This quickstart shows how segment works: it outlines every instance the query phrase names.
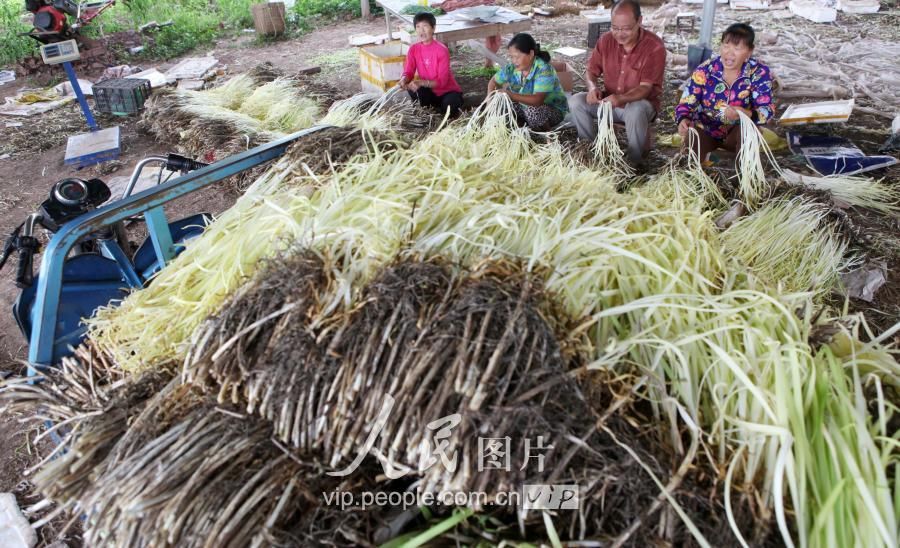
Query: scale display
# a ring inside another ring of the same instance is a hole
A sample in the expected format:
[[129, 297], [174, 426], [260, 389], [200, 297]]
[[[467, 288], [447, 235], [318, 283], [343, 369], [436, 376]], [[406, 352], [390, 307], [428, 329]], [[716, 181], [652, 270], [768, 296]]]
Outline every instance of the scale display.
[[40, 48], [42, 58], [45, 64], [51, 65], [80, 59], [80, 53], [75, 39], [43, 45]]

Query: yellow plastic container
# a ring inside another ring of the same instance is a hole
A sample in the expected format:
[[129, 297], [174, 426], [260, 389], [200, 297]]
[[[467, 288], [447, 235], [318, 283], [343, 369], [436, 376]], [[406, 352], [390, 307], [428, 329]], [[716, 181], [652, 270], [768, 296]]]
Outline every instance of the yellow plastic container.
[[361, 87], [363, 91], [382, 93], [396, 85], [402, 75], [403, 68], [408, 50], [408, 46], [398, 41], [380, 45], [368, 46], [360, 48], [359, 52]]

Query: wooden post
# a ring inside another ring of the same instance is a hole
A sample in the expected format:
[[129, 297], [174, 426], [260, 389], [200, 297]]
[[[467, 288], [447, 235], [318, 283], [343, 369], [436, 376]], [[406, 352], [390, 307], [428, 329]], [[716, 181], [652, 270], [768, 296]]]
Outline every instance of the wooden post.
[[371, 20], [371, 13], [370, 9], [369, 0], [360, 0], [361, 14], [363, 19], [367, 21]]

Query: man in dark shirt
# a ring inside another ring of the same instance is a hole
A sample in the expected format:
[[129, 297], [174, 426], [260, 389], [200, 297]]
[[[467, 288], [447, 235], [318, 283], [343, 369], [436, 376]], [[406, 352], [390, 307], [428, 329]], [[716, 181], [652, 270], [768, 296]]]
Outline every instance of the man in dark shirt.
[[[569, 99], [570, 110], [580, 139], [595, 140], [597, 132], [598, 105], [606, 100], [612, 104], [615, 122], [625, 124], [628, 141], [627, 157], [633, 165], [641, 164], [647, 143], [649, 125], [659, 111], [664, 77], [666, 51], [662, 40], [655, 34], [641, 27], [642, 19], [638, 2], [634, 0], [622, 0], [613, 6], [611, 18], [611, 30], [602, 35], [591, 54], [585, 78], [588, 86], [588, 93], [579, 93]], [[598, 86], [598, 80], [601, 76], [603, 80], [603, 91]]]

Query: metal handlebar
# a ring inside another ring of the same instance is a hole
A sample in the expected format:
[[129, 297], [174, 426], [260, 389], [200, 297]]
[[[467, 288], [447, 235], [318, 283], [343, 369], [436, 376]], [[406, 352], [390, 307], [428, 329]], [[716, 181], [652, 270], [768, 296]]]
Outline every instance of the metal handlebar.
[[[143, 169], [149, 164], [155, 162], [162, 164], [162, 167], [174, 172], [180, 172], [183, 174], [208, 166], [209, 164], [197, 161], [187, 157], [172, 153], [170, 153], [166, 156], [150, 156], [140, 161], [135, 167], [128, 184], [121, 198], [124, 199], [130, 196], [134, 189], [139, 179]], [[156, 184], [160, 184], [161, 180], [162, 170], [161, 170]]]
[[28, 216], [25, 222], [14, 229], [5, 243], [3, 252], [0, 258], [0, 269], [4, 266], [8, 258], [14, 251], [18, 252], [18, 262], [15, 280], [15, 285], [20, 288], [30, 287], [34, 283], [33, 266], [33, 256], [39, 250], [40, 244], [39, 240], [33, 236], [35, 224], [39, 223], [43, 220], [40, 214], [35, 213]]
[[33, 261], [34, 255], [39, 248], [39, 243], [36, 238], [23, 236], [20, 241], [19, 256], [19, 260], [16, 277], [16, 286], [21, 289], [29, 287], [34, 284]]
[[143, 159], [136, 165], [128, 184], [122, 195], [121, 200], [129, 197], [133, 191], [144, 167], [150, 163], [158, 162], [164, 165], [167, 163], [167, 157], [159, 156], [151, 156]]
[[173, 153], [169, 153], [167, 157], [167, 168], [172, 171], [178, 171], [183, 174], [192, 171], [208, 166], [209, 164], [198, 161], [188, 157]]

